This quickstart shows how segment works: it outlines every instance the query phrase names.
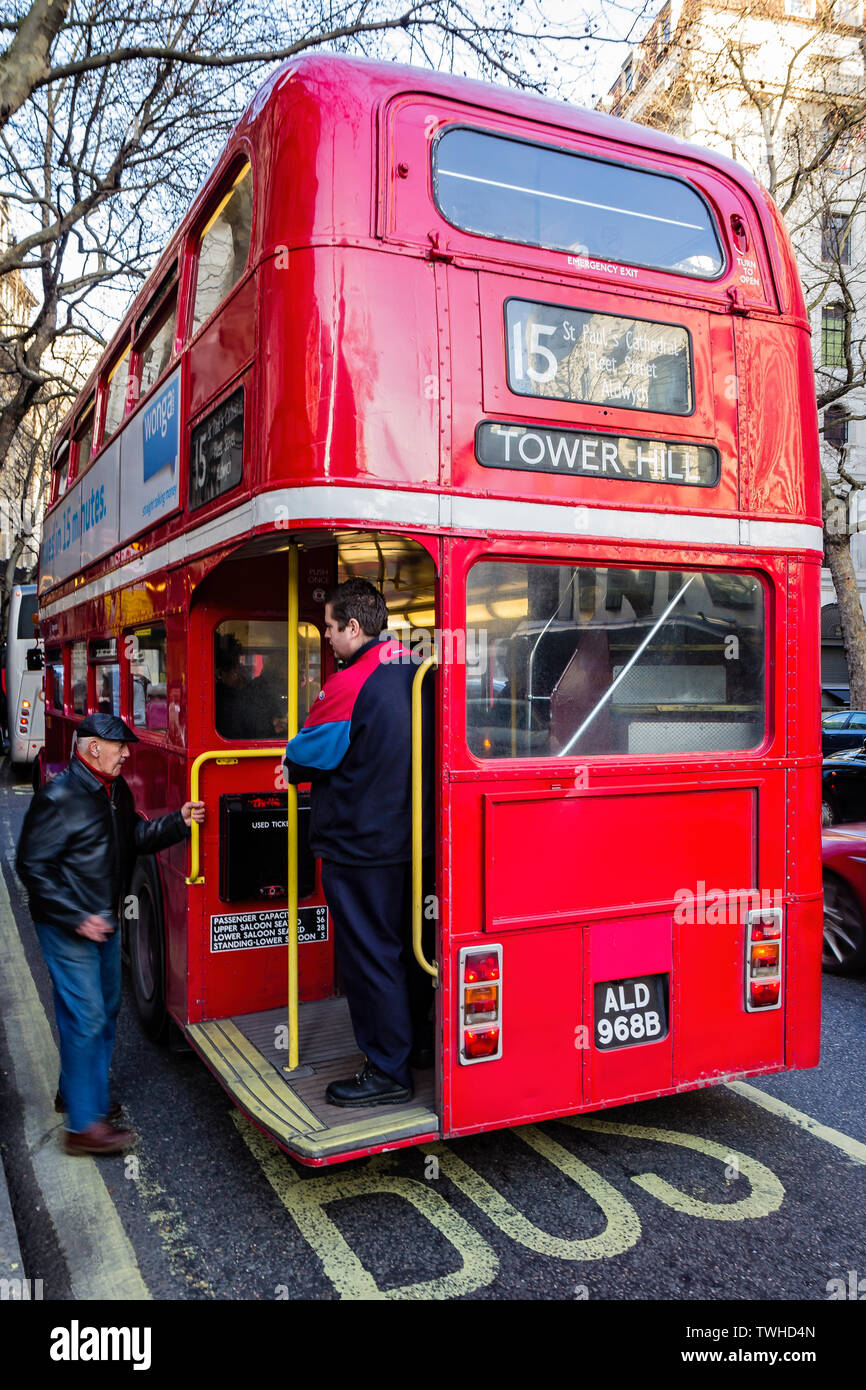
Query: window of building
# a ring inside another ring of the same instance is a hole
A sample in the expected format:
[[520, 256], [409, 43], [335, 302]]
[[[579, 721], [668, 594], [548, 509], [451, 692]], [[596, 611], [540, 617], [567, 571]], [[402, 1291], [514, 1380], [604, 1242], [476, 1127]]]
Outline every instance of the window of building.
[[717, 277], [724, 263], [710, 211], [696, 190], [679, 178], [474, 129], [450, 127], [437, 139], [433, 150], [435, 199], [443, 216], [454, 225], [472, 234], [586, 256], [660, 269], [705, 279]]
[[784, 0], [784, 12], [786, 16], [801, 18], [814, 18], [815, 14], [815, 0]]
[[165, 731], [167, 724], [167, 688], [166, 633], [163, 626], [155, 625], [136, 629], [132, 634], [130, 665], [132, 688], [132, 722], [135, 727], [157, 732]]
[[467, 676], [467, 737], [471, 751], [479, 758], [499, 758], [713, 752], [757, 747], [764, 735], [764, 593], [759, 579], [746, 573], [699, 573], [483, 560], [469, 571], [467, 597], [467, 649], [486, 641], [486, 670]]
[[831, 20], [836, 24], [861, 28], [863, 22], [863, 5], [862, 0], [835, 0], [832, 9]]
[[193, 320], [193, 333], [197, 331], [241, 277], [248, 261], [252, 221], [252, 179], [250, 166], [246, 165], [236, 178], [229, 193], [222, 200], [202, 233], [199, 251]]
[[851, 260], [850, 249], [850, 215], [844, 214], [824, 213], [822, 220], [822, 231], [821, 254], [822, 261], [845, 265], [849, 265]]
[[[284, 620], [234, 618], [223, 622], [216, 628], [214, 642], [215, 696], [214, 722], [217, 733], [229, 741], [285, 738], [288, 726], [286, 626]], [[310, 623], [300, 623], [299, 630], [298, 720], [301, 725], [321, 688], [321, 641], [318, 629]]]
[[126, 408], [129, 378], [130, 349], [128, 345], [121, 356], [109, 373], [106, 400], [104, 441], [108, 440], [120, 426], [123, 420]]
[[663, 13], [661, 21], [662, 27], [662, 43], [666, 45], [669, 43], [671, 35], [671, 19], [670, 8]]
[[825, 367], [845, 367], [845, 337], [846, 313], [843, 305], [832, 305], [823, 307], [822, 315], [821, 364]]
[[625, 66], [623, 72], [623, 79], [624, 89], [627, 93], [632, 90], [633, 80], [633, 65], [630, 60]]
[[64, 672], [62, 652], [60, 649], [52, 649], [46, 655], [46, 668], [49, 674], [50, 688], [48, 694], [48, 698], [51, 709], [62, 713], [64, 708]]
[[89, 468], [91, 462], [94, 433], [95, 415], [92, 401], [85, 413], [80, 419], [75, 438], [77, 449], [76, 478], [80, 476]]
[[71, 658], [72, 706], [74, 712], [83, 715], [87, 713], [87, 678], [88, 672], [86, 646], [85, 642], [77, 642], [72, 645]]
[[824, 420], [823, 435], [826, 442], [836, 448], [841, 449], [848, 443], [848, 412], [844, 406], [833, 405], [827, 408], [824, 413]]

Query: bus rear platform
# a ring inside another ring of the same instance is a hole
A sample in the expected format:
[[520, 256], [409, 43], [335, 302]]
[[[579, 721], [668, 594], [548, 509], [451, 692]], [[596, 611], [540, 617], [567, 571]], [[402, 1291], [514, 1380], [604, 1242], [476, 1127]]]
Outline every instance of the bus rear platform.
[[288, 1050], [277, 1045], [285, 1038], [287, 1016], [284, 1008], [205, 1021], [185, 1027], [186, 1037], [239, 1107], [284, 1150], [306, 1164], [323, 1164], [344, 1153], [439, 1137], [439, 1121], [435, 1108], [434, 1070], [413, 1072], [414, 1098], [402, 1104], [346, 1108], [330, 1105], [324, 1097], [328, 1084], [358, 1072], [364, 1059], [355, 1042], [346, 998], [340, 997], [299, 1004], [299, 1065], [292, 1073], [286, 1070]]

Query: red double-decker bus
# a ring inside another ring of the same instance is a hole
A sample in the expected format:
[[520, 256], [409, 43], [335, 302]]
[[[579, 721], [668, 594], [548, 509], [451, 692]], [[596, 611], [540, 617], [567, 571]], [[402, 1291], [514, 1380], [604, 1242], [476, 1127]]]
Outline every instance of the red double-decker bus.
[[[582, 1111], [818, 1062], [820, 959], [818, 582], [822, 543], [809, 325], [791, 250], [773, 203], [731, 161], [602, 115], [411, 68], [316, 56], [283, 66], [259, 92], [75, 405], [57, 439], [39, 582], [47, 674], [44, 776], [60, 768], [86, 711], [117, 711], [139, 734], [127, 774], [140, 809], [153, 816], [198, 793], [208, 806], [202, 835], [136, 867], [125, 924], [133, 990], [144, 1026], [156, 1037], [172, 1019], [240, 1107], [290, 1154], [317, 1165], [416, 1142]], [[386, 597], [392, 626], [434, 689], [436, 882], [428, 893], [415, 863], [413, 949], [436, 984], [436, 1068], [417, 1074], [413, 1101], [349, 1113], [326, 1104], [325, 1087], [357, 1063], [319, 871], [306, 840], [307, 799], [282, 781], [283, 746], [333, 667], [322, 637], [325, 591], [350, 575], [370, 578]]]

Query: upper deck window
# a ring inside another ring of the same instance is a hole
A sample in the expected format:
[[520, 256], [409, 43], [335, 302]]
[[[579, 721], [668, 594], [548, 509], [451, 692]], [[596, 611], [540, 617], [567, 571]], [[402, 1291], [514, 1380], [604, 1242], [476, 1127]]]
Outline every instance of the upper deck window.
[[67, 439], [58, 447], [54, 468], [54, 476], [55, 480], [52, 501], [56, 501], [66, 489], [68, 479], [70, 460], [70, 453], [69, 440]]
[[95, 415], [92, 402], [81, 418], [75, 437], [77, 445], [76, 477], [80, 477], [89, 467], [91, 462], [94, 433]]
[[440, 137], [434, 148], [434, 189], [438, 208], [450, 222], [466, 231], [492, 238], [710, 279], [719, 275], [725, 264], [709, 210], [696, 191], [680, 179], [550, 147], [464, 128], [451, 128]]
[[140, 358], [140, 396], [145, 396], [161, 376], [169, 364], [174, 347], [176, 316], [176, 289], [158, 318], [149, 325], [143, 338], [137, 345]]
[[200, 244], [193, 321], [193, 334], [202, 325], [240, 278], [247, 264], [252, 226], [252, 187], [251, 168], [247, 163], [235, 180], [231, 189], [219, 204], [203, 231]]
[[123, 420], [126, 406], [129, 375], [130, 350], [128, 345], [121, 358], [117, 361], [109, 374], [106, 401], [104, 441], [108, 440], [120, 426]]

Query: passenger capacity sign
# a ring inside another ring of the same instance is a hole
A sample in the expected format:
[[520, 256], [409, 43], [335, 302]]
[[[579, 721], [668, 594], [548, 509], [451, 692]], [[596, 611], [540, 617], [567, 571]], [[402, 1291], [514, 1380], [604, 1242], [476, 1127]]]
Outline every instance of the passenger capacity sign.
[[517, 394], [685, 416], [693, 412], [693, 399], [689, 332], [683, 326], [511, 298], [505, 304], [508, 389]]
[[708, 487], [717, 485], [720, 474], [719, 454], [715, 448], [683, 442], [598, 434], [589, 432], [523, 426], [486, 420], [476, 427], [475, 455], [483, 466], [569, 475], [614, 478], [626, 480]]
[[[264, 909], [260, 911], [211, 915], [211, 952], [221, 952], [234, 950], [287, 945], [287, 914], [285, 910]], [[326, 906], [301, 907], [298, 911], [298, 944], [328, 941], [328, 915]]]

